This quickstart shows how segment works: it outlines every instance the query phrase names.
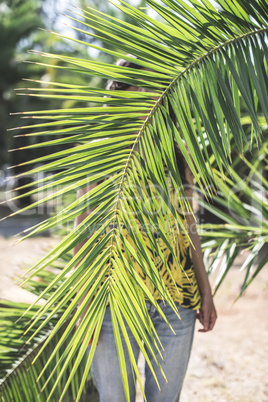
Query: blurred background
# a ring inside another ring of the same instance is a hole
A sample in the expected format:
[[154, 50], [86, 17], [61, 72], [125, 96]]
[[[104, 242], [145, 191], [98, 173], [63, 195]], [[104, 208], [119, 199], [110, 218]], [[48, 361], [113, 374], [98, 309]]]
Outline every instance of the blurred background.
[[[87, 5], [123, 19], [128, 18], [106, 0], [73, 0], [71, 5], [61, 0], [0, 0], [0, 202], [0, 219], [33, 201], [24, 197], [20, 202], [8, 202], [9, 198], [14, 195], [18, 186], [31, 182], [36, 177], [13, 178], [25, 170], [21, 163], [38, 157], [51, 150], [43, 148], [31, 150], [8, 151], [26, 146], [36, 141], [35, 136], [20, 136], [20, 129], [14, 132], [9, 129], [30, 124], [30, 119], [9, 113], [79, 106], [78, 102], [67, 99], [63, 101], [16, 95], [16, 89], [41, 85], [35, 82], [27, 83], [27, 79], [43, 81], [42, 85], [52, 81], [104, 87], [105, 83], [98, 78], [80, 74], [68, 76], [69, 72], [40, 64], [41, 58], [32, 51], [75, 55], [84, 58], [91, 58], [111, 62], [115, 61], [112, 57], [94, 50], [90, 50], [76, 42], [61, 38], [47, 31], [55, 31], [63, 35], [84, 41], [96, 40], [69, 28], [68, 24], [76, 24], [67, 19], [72, 6], [82, 8]], [[267, 355], [268, 351], [267, 331], [268, 283], [267, 268], [263, 270], [238, 302], [233, 305], [233, 301], [238, 294], [243, 280], [239, 270], [248, 254], [246, 250], [235, 262], [215, 298], [219, 318], [214, 331], [208, 334], [196, 333], [194, 348], [181, 400], [183, 402], [211, 402], [216, 401], [259, 402], [268, 400], [268, 381], [264, 373], [268, 371]], [[57, 242], [61, 234], [60, 230], [52, 236], [45, 232], [42, 236], [30, 238], [21, 243], [14, 245], [22, 236], [14, 236], [45, 218], [56, 206], [49, 204], [37, 210], [31, 210], [0, 222], [0, 299], [30, 303], [36, 300], [34, 294], [16, 285], [13, 278], [21, 274], [22, 270], [42, 255]], [[146, 6], [143, 0], [131, 0], [131, 4], [141, 7]], [[34, 134], [34, 128], [29, 128], [28, 132]], [[46, 135], [37, 141], [46, 141]]]
[[[46, 110], [57, 108], [79, 107], [79, 102], [67, 99], [63, 101], [48, 99], [35, 98], [28, 96], [20, 96], [18, 89], [28, 87], [39, 86], [39, 83], [24, 81], [28, 79], [44, 81], [40, 86], [45, 86], [45, 82], [70, 82], [81, 85], [104, 86], [104, 82], [97, 78], [82, 74], [76, 75], [66, 71], [53, 68], [53, 64], [48, 66], [38, 63], [45, 62], [35, 53], [42, 52], [70, 55], [96, 59], [110, 62], [114, 62], [113, 57], [75, 42], [50, 33], [54, 31], [68, 37], [84, 41], [91, 41], [100, 46], [101, 42], [82, 33], [73, 30], [69, 25], [80, 24], [67, 18], [73, 7], [83, 8], [85, 4], [83, 0], [74, 0], [71, 5], [65, 1], [47, 0], [0, 0], [0, 151], [0, 199], [1, 203], [0, 218], [34, 201], [27, 196], [16, 202], [6, 202], [14, 193], [14, 189], [37, 178], [35, 177], [12, 178], [27, 169], [20, 163], [42, 156], [51, 150], [44, 148], [11, 151], [37, 142], [33, 132], [38, 129], [29, 127], [28, 133], [32, 136], [20, 136], [20, 130], [12, 131], [12, 128], [30, 125], [32, 120], [15, 114], [24, 111]], [[51, 206], [47, 205], [37, 211], [32, 210], [0, 223], [0, 235], [7, 236], [13, 235], [38, 222]], [[128, 18], [106, 0], [92, 0], [86, 2], [86, 6], [95, 7], [99, 10], [126, 20]], [[132, 0], [133, 4], [142, 7], [144, 4], [144, 0]], [[37, 140], [42, 142], [47, 139], [45, 135]], [[83, 17], [83, 11], [76, 9], [81, 15], [78, 19]], [[59, 66], [61, 62], [57, 60], [52, 61]], [[60, 150], [55, 147], [55, 152]]]

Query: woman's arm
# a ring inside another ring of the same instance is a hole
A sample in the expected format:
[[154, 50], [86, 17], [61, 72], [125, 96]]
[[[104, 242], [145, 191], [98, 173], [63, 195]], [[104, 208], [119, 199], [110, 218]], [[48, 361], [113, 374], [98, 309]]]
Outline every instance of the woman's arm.
[[[189, 235], [194, 246], [191, 245], [192, 259], [196, 278], [201, 298], [201, 307], [197, 315], [197, 317], [203, 326], [203, 329], [199, 329], [200, 332], [206, 332], [212, 330], [215, 324], [217, 316], [216, 310], [214, 304], [210, 285], [207, 273], [204, 266], [203, 257], [200, 238], [197, 232], [197, 230], [194, 216], [190, 212], [186, 214]], [[193, 191], [193, 177], [191, 171], [187, 165], [185, 172], [186, 179], [189, 183], [189, 187], [185, 191], [187, 198], [192, 209], [193, 209], [192, 199]]]

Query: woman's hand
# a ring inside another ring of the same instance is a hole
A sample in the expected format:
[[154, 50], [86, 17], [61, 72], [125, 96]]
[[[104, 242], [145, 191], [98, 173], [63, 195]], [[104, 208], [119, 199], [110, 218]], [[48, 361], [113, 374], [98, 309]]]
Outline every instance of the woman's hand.
[[213, 300], [212, 295], [210, 295], [202, 297], [201, 307], [197, 314], [197, 318], [203, 326], [203, 328], [198, 330], [198, 332], [207, 332], [212, 330], [215, 324], [217, 317], [217, 315]]

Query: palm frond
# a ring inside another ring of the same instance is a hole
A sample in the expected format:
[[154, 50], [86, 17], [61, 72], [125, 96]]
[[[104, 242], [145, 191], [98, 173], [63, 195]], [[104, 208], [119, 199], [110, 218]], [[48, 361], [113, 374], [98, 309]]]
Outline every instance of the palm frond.
[[[137, 340], [141, 338], [148, 347], [154, 359], [155, 331], [145, 312], [145, 298], [149, 299], [165, 320], [164, 315], [150, 292], [134, 269], [134, 262], [149, 279], [150, 285], [176, 311], [174, 302], [162, 279], [150, 250], [155, 250], [163, 264], [167, 265], [160, 246], [160, 241], [166, 245], [181, 270], [170, 231], [170, 215], [175, 231], [185, 230], [178, 208], [170, 198], [164, 164], [168, 166], [171, 181], [181, 209], [189, 209], [176, 160], [173, 140], [176, 140], [202, 192], [208, 191], [208, 198], [215, 194], [215, 186], [228, 190], [228, 184], [221, 180], [221, 175], [236, 174], [230, 166], [232, 162], [231, 142], [242, 156], [248, 140], [241, 121], [245, 113], [249, 120], [252, 133], [251, 144], [261, 144], [262, 136], [259, 114], [268, 121], [267, 32], [267, 8], [262, 0], [218, 2], [218, 8], [208, 1], [163, 0], [164, 6], [153, 0], [148, 0], [149, 6], [158, 13], [162, 20], [154, 19], [122, 0], [117, 7], [133, 19], [133, 23], [124, 24], [116, 18], [88, 8], [83, 13], [80, 31], [93, 30], [89, 35], [100, 39], [108, 48], [77, 40], [81, 45], [90, 47], [133, 61], [148, 70], [134, 69], [66, 56], [40, 53], [41, 57], [62, 61], [56, 68], [67, 69], [73, 73], [110, 79], [145, 88], [147, 92], [110, 91], [78, 85], [50, 83], [48, 88], [27, 88], [28, 95], [85, 101], [85, 107], [21, 113], [34, 119], [43, 119], [46, 133], [51, 136], [51, 140], [30, 147], [50, 146], [75, 142], [72, 148], [47, 155], [25, 163], [43, 166], [30, 168], [27, 174], [38, 172], [53, 172], [49, 179], [37, 182], [39, 194], [50, 188], [53, 193], [41, 199], [38, 205], [71, 193], [78, 188], [106, 179], [82, 197], [68, 205], [56, 216], [50, 218], [34, 228], [33, 233], [38, 233], [61, 222], [67, 222], [92, 208], [96, 208], [78, 227], [68, 233], [54, 250], [29, 270], [28, 281], [36, 274], [68, 252], [81, 241], [86, 240], [81, 250], [40, 294], [39, 299], [53, 289], [45, 305], [35, 311], [26, 332], [32, 331], [29, 342], [64, 308], [64, 313], [58, 321], [43, 347], [62, 329], [63, 333], [44, 367], [45, 371], [66, 340], [70, 339], [63, 355], [67, 363], [61, 368], [47, 401], [51, 399], [63, 376], [68, 362], [73, 362], [73, 367], [78, 368], [91, 336], [93, 341], [84, 376], [77, 394], [79, 400], [92, 359], [107, 303], [111, 306], [113, 324], [123, 380], [127, 376], [122, 353], [122, 338], [129, 344], [122, 319], [126, 320]], [[91, 307], [86, 313], [77, 331], [72, 335], [76, 321], [91, 300]], [[140, 230], [145, 224], [150, 227], [147, 245]], [[246, 214], [246, 210], [234, 196], [231, 205]], [[130, 359], [139, 380], [136, 364], [129, 349]], [[127, 228], [128, 238], [121, 237], [121, 226]], [[45, 132], [43, 126], [38, 123], [30, 127], [40, 128], [39, 136]], [[213, 165], [207, 149], [206, 143], [210, 145], [214, 160]], [[77, 303], [86, 295], [85, 300], [75, 313]], [[237, 252], [230, 249], [230, 262]], [[129, 401], [128, 386], [125, 382], [126, 397]], [[72, 380], [76, 370], [72, 370], [68, 381]], [[24, 195], [35, 194], [37, 190], [30, 190]], [[63, 331], [65, 320], [72, 318]], [[74, 17], [81, 12], [75, 8]], [[26, 311], [25, 316], [32, 310], [32, 306]], [[171, 118], [171, 108], [176, 120]], [[64, 389], [59, 401], [63, 401]]]
[[267, 262], [267, 253], [262, 257], [261, 251], [267, 246], [268, 238], [268, 205], [267, 201], [268, 183], [264, 176], [261, 176], [254, 166], [246, 159], [243, 160], [250, 169], [247, 176], [238, 175], [234, 169], [231, 170], [233, 179], [227, 179], [224, 181], [219, 176], [217, 180], [218, 194], [214, 199], [218, 206], [210, 205], [201, 199], [197, 199], [198, 203], [203, 207], [222, 220], [222, 224], [200, 224], [200, 233], [205, 241], [203, 243], [205, 260], [207, 267], [207, 271], [210, 273], [218, 269], [218, 275], [216, 281], [214, 293], [216, 293], [234, 262], [236, 257], [244, 250], [248, 250], [251, 252], [240, 268], [241, 271], [245, 271], [244, 279], [241, 286], [241, 291], [238, 297], [242, 295], [245, 290]]
[[[48, 324], [44, 326], [37, 336], [34, 336], [30, 342], [26, 343], [26, 341], [39, 325], [39, 322], [30, 332], [27, 336], [23, 336], [27, 324], [34, 314], [41, 307], [38, 304], [22, 317], [29, 304], [21, 303], [17, 303], [1, 300], [0, 320], [1, 324], [1, 347], [0, 372], [1, 376], [0, 387], [0, 393], [3, 401], [46, 401], [52, 387], [51, 383], [42, 393], [41, 390], [49, 377], [52, 370], [57, 367], [52, 377], [52, 381], [56, 379], [62, 365], [59, 361], [65, 349], [66, 345], [64, 345], [55, 356], [44, 375], [37, 381], [38, 375], [42, 370], [47, 361], [48, 357], [54, 349], [60, 339], [63, 332], [59, 331], [53, 339], [49, 342], [33, 365], [32, 364], [36, 357], [61, 315], [63, 311], [61, 311], [52, 318]], [[38, 295], [53, 279], [57, 275], [50, 270], [43, 270], [39, 275], [27, 283], [24, 288]], [[68, 388], [64, 401], [73, 401], [78, 391], [80, 382], [84, 374], [84, 368], [86, 364], [86, 354], [81, 364], [76, 372], [71, 383]], [[54, 402], [61, 397], [62, 391], [68, 380], [68, 370], [56, 389], [53, 397]], [[89, 389], [92, 385], [90, 381], [91, 377], [89, 373], [87, 375], [87, 396], [95, 391]], [[56, 268], [61, 269], [58, 263]]]

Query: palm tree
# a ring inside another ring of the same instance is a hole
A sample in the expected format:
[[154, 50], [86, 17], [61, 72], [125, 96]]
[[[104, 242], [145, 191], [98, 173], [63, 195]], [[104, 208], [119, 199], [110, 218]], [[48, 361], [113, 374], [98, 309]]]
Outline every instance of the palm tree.
[[[218, 202], [227, 205], [226, 199], [231, 198], [231, 208], [242, 215], [248, 227], [244, 228], [216, 207], [210, 207], [229, 225], [203, 228], [203, 236], [216, 238], [214, 242], [205, 246], [227, 250], [227, 261], [223, 278], [239, 249], [249, 241], [252, 248], [252, 262], [261, 244], [267, 243], [267, 203], [256, 201], [263, 220], [257, 216], [255, 225], [251, 225], [246, 201], [232, 194], [232, 187], [238, 179], [234, 167], [233, 148], [241, 161], [249, 167], [249, 177], [257, 170], [255, 164], [246, 160], [244, 154], [248, 146], [248, 130], [250, 134], [250, 147], [254, 150], [258, 147], [267, 150], [267, 141], [264, 137], [263, 120], [268, 121], [267, 37], [268, 25], [267, 1], [261, 0], [234, 0], [211, 2], [204, 0], [163, 0], [161, 4], [154, 0], [147, 0], [148, 7], [158, 13], [160, 20], [122, 1], [115, 6], [132, 18], [132, 23], [126, 23], [90, 8], [84, 10], [84, 21], [75, 30], [86, 33], [88, 29], [93, 31], [89, 34], [107, 44], [107, 48], [76, 40], [78, 43], [133, 61], [148, 70], [132, 69], [74, 57], [42, 53], [42, 57], [63, 62], [72, 73], [118, 80], [125, 83], [146, 88], [147, 92], [109, 91], [82, 85], [50, 83], [49, 88], [27, 88], [25, 92], [32, 96], [85, 101], [85, 107], [37, 112], [32, 118], [43, 118], [51, 140], [32, 145], [27, 149], [70, 143], [75, 144], [72, 148], [29, 161], [25, 165], [34, 164], [27, 173], [48, 172], [52, 174], [38, 184], [38, 188], [27, 193], [32, 195], [49, 190], [51, 194], [25, 209], [73, 193], [78, 188], [106, 179], [82, 197], [64, 206], [60, 212], [35, 227], [24, 238], [56, 226], [59, 222], [66, 224], [89, 208], [94, 210], [76, 229], [70, 230], [55, 248], [29, 270], [25, 283], [64, 256], [85, 239], [85, 244], [76, 255], [68, 260], [60, 272], [39, 294], [39, 300], [47, 295], [46, 303], [36, 310], [30, 305], [24, 315], [34, 312], [27, 324], [26, 334], [33, 332], [28, 339], [29, 343], [57, 316], [56, 322], [37, 355], [63, 330], [41, 373], [48, 368], [67, 338], [68, 344], [49, 376], [50, 384], [49, 394], [45, 400], [51, 400], [65, 375], [68, 363], [72, 364], [58, 400], [62, 400], [83, 359], [89, 339], [94, 337], [75, 399], [80, 399], [91, 364], [107, 303], [110, 304], [114, 331], [126, 396], [129, 401], [128, 387], [121, 338], [126, 340], [131, 363], [140, 383], [140, 378], [124, 326], [124, 317], [148, 362], [142, 340], [157, 362], [153, 347], [156, 343], [154, 328], [145, 310], [145, 298], [149, 299], [164, 319], [164, 314], [133, 268], [133, 261], [137, 262], [166, 302], [176, 310], [171, 297], [162, 281], [153, 261], [148, 257], [148, 248], [154, 248], [165, 265], [159, 244], [163, 242], [176, 259], [173, 242], [165, 229], [164, 221], [155, 212], [154, 193], [161, 201], [163, 216], [172, 213], [177, 230], [181, 228], [182, 222], [170, 199], [163, 169], [163, 162], [168, 166], [173, 185], [183, 208], [188, 208], [175, 158], [173, 139], [177, 142], [195, 178], [196, 184], [208, 201], [216, 196]], [[159, 231], [159, 242], [151, 235], [147, 246], [131, 216]], [[90, 301], [92, 306], [86, 313], [74, 334], [75, 323]], [[127, 227], [132, 244], [118, 231], [118, 224]], [[142, 188], [139, 199], [133, 198], [131, 190], [137, 186]], [[237, 249], [232, 248], [226, 240], [237, 238]], [[258, 198], [249, 185], [242, 192]], [[4, 400], [13, 400], [11, 386]], [[73, 20], [78, 20], [80, 11], [75, 8]], [[39, 135], [43, 135], [42, 124], [30, 126], [40, 129]], [[255, 273], [264, 266], [267, 256], [260, 264]], [[267, 181], [261, 177], [263, 187], [267, 188]], [[76, 304], [85, 297], [78, 310]], [[171, 108], [175, 114], [175, 121], [171, 117]], [[146, 185], [152, 182], [153, 188]]]

